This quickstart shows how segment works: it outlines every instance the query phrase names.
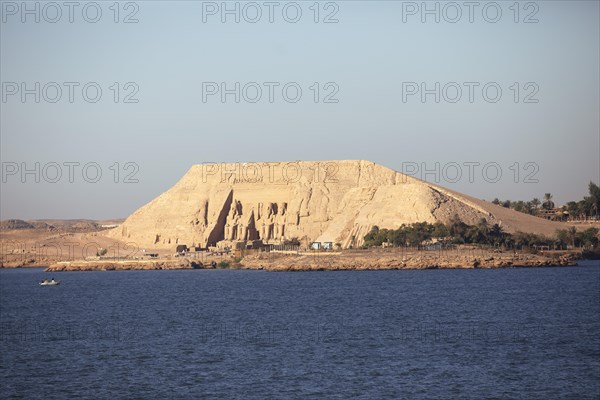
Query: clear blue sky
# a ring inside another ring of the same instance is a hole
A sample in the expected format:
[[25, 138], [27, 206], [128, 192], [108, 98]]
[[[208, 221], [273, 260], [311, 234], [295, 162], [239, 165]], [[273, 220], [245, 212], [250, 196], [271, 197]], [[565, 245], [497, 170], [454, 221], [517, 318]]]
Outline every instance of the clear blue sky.
[[[412, 162], [432, 168], [469, 162], [496, 163], [502, 168], [502, 178], [494, 184], [485, 180], [479, 165], [471, 183], [463, 166], [463, 177], [453, 184], [441, 176], [440, 184], [480, 198], [529, 199], [551, 192], [558, 204], [584, 197], [589, 180], [600, 182], [600, 128], [599, 3], [595, 1], [554, 1], [520, 2], [518, 17], [511, 2], [479, 2], [469, 23], [469, 8], [461, 6], [462, 15], [455, 24], [456, 10], [439, 1], [440, 23], [434, 21], [435, 15], [421, 14], [421, 2], [381, 1], [320, 2], [317, 24], [312, 1], [297, 2], [303, 14], [295, 24], [295, 5], [279, 1], [270, 23], [268, 6], [257, 1], [262, 15], [257, 23], [245, 21], [256, 17], [256, 8], [239, 1], [240, 23], [234, 21], [235, 15], [221, 15], [221, 2], [161, 1], [121, 2], [117, 24], [111, 2], [98, 2], [103, 15], [93, 24], [96, 9], [81, 1], [69, 23], [69, 9], [63, 5], [59, 21], [55, 10], [39, 2], [40, 23], [21, 9], [21, 2], [2, 2], [1, 44], [1, 155], [4, 177], [1, 193], [1, 218], [123, 218], [174, 184], [192, 164], [207, 162], [367, 159], [400, 171]], [[263, 88], [262, 98], [254, 104], [246, 100], [256, 95], [252, 86], [237, 104], [231, 94], [222, 103], [219, 94], [203, 97], [203, 82], [226, 82], [229, 88], [255, 81]], [[455, 86], [450, 85], [437, 104], [432, 93], [422, 102], [419, 94], [408, 96], [406, 82], [425, 83], [429, 89], [456, 81], [462, 88], [462, 97], [455, 103], [446, 100], [456, 97]], [[294, 81], [302, 88], [302, 98], [294, 104], [282, 98], [281, 86]], [[82, 178], [81, 165], [95, 162], [102, 170], [102, 178], [94, 184]], [[102, 89], [102, 98], [94, 104], [83, 99], [81, 87], [93, 81]], [[484, 100], [481, 87], [492, 81], [503, 90], [501, 98], [495, 103]], [[20, 170], [11, 176], [15, 165], [32, 169], [40, 162], [40, 183], [32, 173], [21, 179]], [[30, 93], [21, 100], [21, 83], [35, 91], [35, 82], [40, 82], [40, 103]], [[265, 82], [278, 82], [271, 104]], [[61, 166], [63, 177], [53, 184], [54, 162]], [[137, 87], [136, 103], [124, 103], [123, 98]], [[71, 104], [65, 82], [77, 82]], [[465, 82], [477, 82], [472, 104]], [[321, 101], [337, 87], [336, 104]], [[123, 183], [126, 172], [134, 172], [138, 183]], [[67, 162], [75, 162], [73, 182], [69, 182]], [[58, 82], [63, 94], [55, 104], [56, 88], [48, 82]], [[320, 83], [319, 102], [315, 104], [313, 82]], [[119, 103], [113, 101], [114, 82], [119, 82]], [[514, 162], [518, 163], [522, 173], [514, 183]], [[115, 184], [113, 163], [118, 162], [121, 172]], [[123, 169], [128, 161], [136, 164], [140, 170]], [[122, 23], [131, 12], [138, 23]], [[338, 23], [322, 23], [331, 13]], [[534, 173], [535, 182], [525, 182], [527, 173]], [[501, 17], [493, 24], [497, 9], [500, 5]], [[515, 104], [515, 82], [520, 84]], [[431, 10], [437, 2], [426, 2]]]

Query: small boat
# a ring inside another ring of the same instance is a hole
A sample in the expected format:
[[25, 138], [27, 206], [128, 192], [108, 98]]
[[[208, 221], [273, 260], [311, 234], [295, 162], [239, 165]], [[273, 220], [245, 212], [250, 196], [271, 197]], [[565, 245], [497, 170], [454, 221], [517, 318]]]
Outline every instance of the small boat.
[[45, 280], [39, 283], [40, 286], [51, 286], [60, 285], [60, 281], [55, 281], [53, 278], [51, 281]]

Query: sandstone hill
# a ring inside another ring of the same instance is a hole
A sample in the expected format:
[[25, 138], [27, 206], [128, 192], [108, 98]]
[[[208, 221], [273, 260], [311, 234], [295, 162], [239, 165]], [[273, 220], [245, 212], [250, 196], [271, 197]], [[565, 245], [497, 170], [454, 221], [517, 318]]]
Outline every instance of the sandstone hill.
[[520, 231], [551, 235], [562, 225], [491, 204], [400, 173], [369, 161], [335, 161], [307, 162], [290, 162], [211, 164], [194, 165], [174, 186], [135, 212], [119, 227], [105, 231], [105, 235], [118, 240], [134, 242], [140, 247], [172, 249], [178, 244], [212, 246], [223, 240], [261, 240], [272, 243], [295, 237], [311, 241], [341, 243], [343, 247], [361, 245], [364, 236], [375, 224], [381, 228], [398, 228], [402, 223], [448, 221], [455, 215], [468, 224], [474, 224], [484, 217], [491, 223], [499, 223], [506, 232]]

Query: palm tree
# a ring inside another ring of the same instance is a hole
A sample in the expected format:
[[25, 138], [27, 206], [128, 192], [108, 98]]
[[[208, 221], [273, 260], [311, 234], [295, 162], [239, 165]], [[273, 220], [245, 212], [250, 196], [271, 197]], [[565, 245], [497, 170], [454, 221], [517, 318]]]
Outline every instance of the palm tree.
[[568, 233], [572, 241], [572, 245], [574, 249], [575, 247], [575, 239], [577, 235], [577, 229], [573, 226], [568, 229]]
[[551, 193], [545, 193], [544, 198], [544, 202], [542, 203], [542, 207], [547, 210], [551, 210], [551, 209], [555, 208], [555, 204], [552, 200], [553, 196], [552, 197]]
[[597, 218], [600, 206], [600, 187], [592, 182], [590, 182], [589, 185], [589, 203], [591, 203], [590, 210], [590, 215], [595, 215], [591, 212], [595, 209], [595, 214]]
[[489, 227], [486, 219], [485, 218], [481, 218], [477, 224], [476, 226], [479, 234], [479, 238], [478, 238], [477, 242], [482, 241], [488, 241], [489, 229]]
[[503, 242], [504, 242], [504, 233], [502, 227], [498, 224], [494, 224], [491, 228], [488, 235], [491, 238], [495, 239], [495, 243], [493, 244], [499, 244]]

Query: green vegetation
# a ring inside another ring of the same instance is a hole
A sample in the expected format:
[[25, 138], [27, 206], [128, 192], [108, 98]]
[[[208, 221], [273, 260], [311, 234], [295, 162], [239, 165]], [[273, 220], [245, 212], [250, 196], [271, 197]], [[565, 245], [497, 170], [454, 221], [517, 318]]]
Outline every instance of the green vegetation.
[[421, 222], [408, 225], [403, 225], [396, 230], [380, 229], [376, 226], [364, 237], [366, 247], [379, 246], [383, 243], [386, 242], [395, 246], [405, 246], [403, 245], [416, 246], [421, 244], [421, 243], [434, 237], [439, 238], [448, 236], [448, 229], [442, 223], [430, 224], [426, 222]]
[[[600, 187], [591, 181], [588, 187], [589, 196], [579, 201], [570, 201], [560, 209], [568, 213], [570, 219], [583, 219], [589, 217], [597, 217], [600, 213]], [[526, 202], [521, 200], [517, 201], [505, 200], [503, 201], [496, 198], [491, 203], [524, 213], [534, 215], [538, 215], [540, 210], [553, 210], [556, 206], [552, 199], [553, 199], [552, 193], [545, 193], [543, 202], [536, 198]]]
[[218, 269], [228, 269], [230, 266], [229, 262], [225, 261], [222, 261], [218, 263], [217, 266]]
[[561, 245], [569, 245], [575, 247], [581, 247], [586, 248], [597, 247], [599, 242], [599, 228], [589, 228], [583, 231], [578, 231], [573, 227], [570, 228], [563, 230], [557, 230], [557, 239]]
[[600, 187], [592, 182], [591, 181], [588, 188], [589, 196], [584, 197], [584, 199], [577, 202], [573, 201], [567, 203], [563, 208], [566, 211], [573, 217], [577, 217], [598, 216], [600, 213]]
[[579, 232], [574, 228], [566, 230], [558, 230], [555, 237], [551, 238], [530, 233], [517, 232], [512, 234], [503, 231], [498, 224], [490, 225], [484, 217], [476, 225], [468, 225], [455, 216], [447, 225], [437, 222], [433, 224], [423, 222], [404, 225], [397, 229], [379, 229], [376, 225], [364, 238], [364, 248], [380, 246], [384, 243], [395, 246], [419, 246], [435, 240], [447, 245], [454, 244], [473, 244], [497, 246], [502, 246], [512, 248], [523, 248], [539, 246], [560, 247], [569, 246], [587, 248], [597, 247], [599, 243], [599, 231], [596, 227]]
[[444, 242], [456, 244], [463, 243], [475, 243], [496, 245], [497, 244], [504, 244], [509, 235], [503, 232], [501, 227], [497, 224], [490, 226], [485, 219], [481, 219], [477, 225], [467, 225], [456, 216], [452, 220], [448, 225], [438, 222], [432, 224], [425, 222], [414, 223], [409, 225], [404, 224], [396, 230], [380, 229], [376, 226], [364, 237], [366, 247], [379, 246], [383, 243], [387, 243], [396, 246], [418, 246], [433, 239]]
[[533, 215], [537, 215], [540, 209], [540, 205], [542, 204], [538, 198], [526, 202], [521, 200], [517, 201], [506, 200], [502, 201], [496, 198], [492, 202], [493, 204], [500, 205], [505, 208], [509, 208], [520, 212]]

